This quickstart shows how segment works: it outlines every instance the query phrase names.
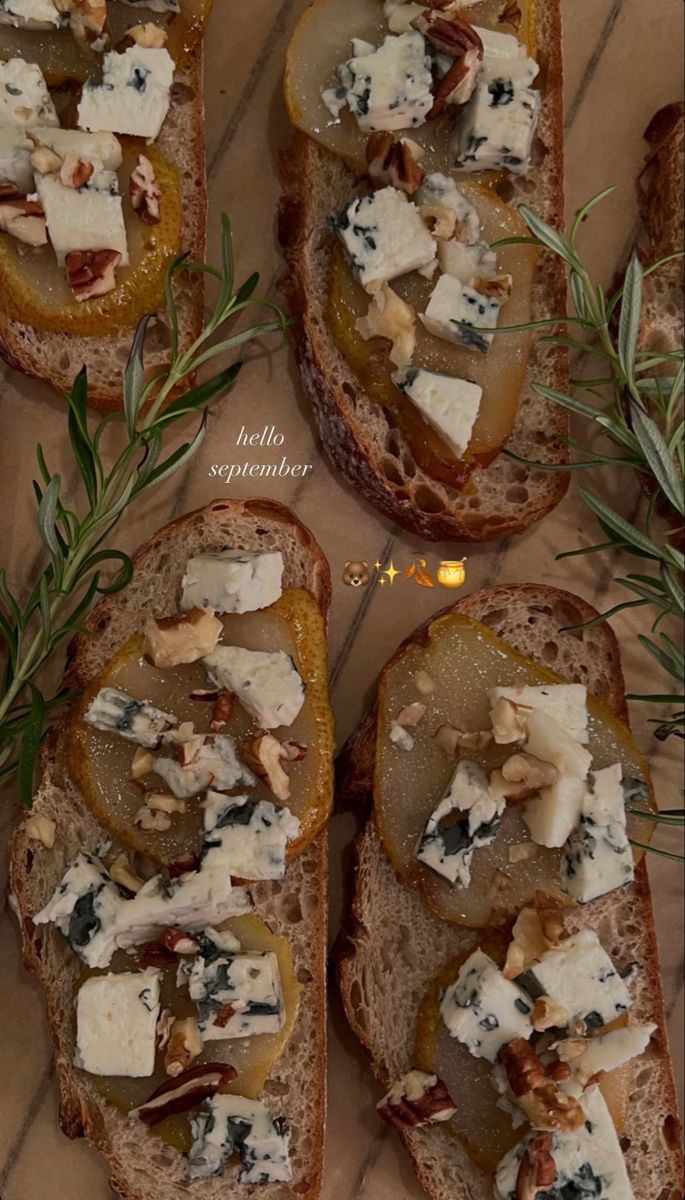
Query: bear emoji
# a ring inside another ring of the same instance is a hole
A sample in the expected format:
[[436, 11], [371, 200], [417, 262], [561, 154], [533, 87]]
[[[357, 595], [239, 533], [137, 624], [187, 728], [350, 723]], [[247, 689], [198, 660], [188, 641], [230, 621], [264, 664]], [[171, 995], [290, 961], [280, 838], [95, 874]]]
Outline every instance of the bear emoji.
[[346, 585], [353, 587], [367, 586], [370, 581], [370, 575], [367, 561], [355, 561], [349, 560], [344, 564], [343, 581]]

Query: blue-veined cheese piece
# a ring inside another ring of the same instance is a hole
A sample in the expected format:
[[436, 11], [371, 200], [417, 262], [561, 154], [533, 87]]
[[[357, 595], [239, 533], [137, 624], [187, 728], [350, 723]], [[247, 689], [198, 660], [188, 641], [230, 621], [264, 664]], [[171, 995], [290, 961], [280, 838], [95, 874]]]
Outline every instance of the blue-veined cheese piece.
[[30, 160], [33, 145], [22, 130], [15, 126], [7, 125], [0, 125], [0, 179], [14, 184], [18, 191], [26, 195], [33, 191], [34, 185], [33, 171]]
[[94, 855], [80, 853], [68, 868], [47, 905], [33, 918], [36, 924], [54, 923], [80, 958], [90, 967], [101, 968], [108, 966], [115, 951], [138, 945], [150, 940], [164, 928], [202, 929], [251, 910], [251, 901], [242, 888], [232, 888], [230, 876], [224, 869], [217, 870], [203, 864], [203, 868], [173, 880], [166, 886], [158, 875], [147, 881], [135, 896], [129, 899], [110, 877], [103, 863]]
[[609, 1024], [629, 1010], [632, 1001], [625, 979], [621, 976], [593, 930], [584, 929], [565, 939], [559, 948], [548, 950], [528, 966], [517, 982], [534, 997], [547, 996], [562, 1007], [567, 1015], [567, 1024], [572, 1030], [579, 1025], [585, 1025], [589, 1029], [597, 1029]]
[[145, 700], [137, 700], [114, 688], [106, 687], [100, 689], [86, 711], [84, 719], [89, 724], [102, 731], [115, 733], [148, 749], [158, 749], [164, 738], [164, 734], [178, 725], [178, 719], [173, 715], [164, 712]]
[[204, 739], [189, 762], [185, 765], [176, 758], [162, 756], [155, 758], [153, 769], [165, 782], [175, 796], [181, 799], [187, 799], [211, 787], [217, 791], [227, 791], [237, 786], [254, 786], [257, 782], [256, 776], [237, 758], [234, 738], [229, 735], [210, 735]]
[[505, 806], [505, 800], [493, 797], [490, 792], [487, 777], [482, 769], [473, 762], [462, 760], [458, 765], [446, 794], [429, 818], [419, 844], [416, 858], [457, 886], [468, 887], [471, 878], [470, 869], [474, 851], [493, 842], [500, 826], [500, 818]]
[[[556, 1180], [538, 1193], [541, 1200], [570, 1200], [634, 1200], [634, 1195], [616, 1130], [609, 1111], [599, 1089], [594, 1089], [582, 1102], [587, 1118], [585, 1125], [575, 1132], [551, 1134], [551, 1152], [556, 1168]], [[497, 1168], [495, 1178], [495, 1200], [517, 1200], [517, 1182], [522, 1160], [530, 1140], [540, 1135], [533, 1132], [504, 1156]]]
[[108, 132], [98, 133], [89, 133], [78, 130], [36, 126], [31, 128], [26, 137], [37, 146], [42, 143], [62, 157], [72, 154], [88, 162], [97, 163], [99, 167], [111, 171], [117, 171], [121, 167], [123, 157], [121, 144], [113, 134]]
[[408, 367], [392, 375], [393, 381], [415, 405], [428, 424], [440, 434], [457, 458], [462, 458], [468, 447], [482, 398], [482, 387], [468, 381], [414, 367]]
[[213, 609], [219, 613], [244, 613], [262, 609], [276, 602], [282, 596], [283, 557], [280, 551], [256, 554], [231, 549], [215, 553], [208, 553], [192, 557], [188, 560], [182, 584], [181, 608], [185, 611], [196, 606]]
[[578, 902], [587, 903], [617, 888], [634, 881], [634, 862], [626, 827], [626, 814], [622, 781], [622, 767], [619, 763], [594, 772], [592, 790], [584, 793], [579, 826], [571, 833], [565, 845], [561, 868], [561, 880], [566, 891]]
[[568, 1063], [571, 1073], [570, 1077], [561, 1084], [563, 1090], [576, 1098], [581, 1097], [588, 1086], [594, 1086], [601, 1081], [602, 1076], [621, 1067], [644, 1053], [657, 1026], [652, 1023], [643, 1025], [627, 1025], [585, 1040], [585, 1048], [580, 1050], [580, 1039], [571, 1039], [567, 1055], [564, 1041], [558, 1043], [553, 1047], [560, 1060]]
[[48, 233], [59, 264], [63, 265], [67, 254], [73, 251], [113, 250], [121, 254], [121, 265], [127, 265], [129, 260], [122, 198], [119, 193], [117, 175], [103, 168], [102, 163], [95, 163], [96, 170], [86, 184], [80, 188], [64, 186], [57, 174], [36, 175], [36, 190], [45, 212]]
[[487, 80], [504, 79], [512, 82], [517, 86], [530, 87], [539, 74], [539, 66], [528, 54], [527, 47], [512, 35], [485, 28], [473, 26], [483, 45], [483, 61], [481, 69], [483, 78]]
[[538, 844], [552, 848], [562, 847], [579, 821], [585, 792], [585, 783], [592, 761], [592, 756], [584, 746], [566, 733], [565, 729], [541, 708], [534, 708], [527, 718], [527, 732], [526, 751], [544, 762], [552, 763], [560, 773], [556, 783], [540, 790], [539, 796], [527, 802], [524, 807], [523, 816], [533, 840]]
[[427, 330], [438, 338], [486, 353], [491, 345], [499, 317], [500, 303], [497, 299], [482, 294], [450, 274], [442, 274], [434, 288], [425, 311], [420, 318]]
[[229, 955], [219, 954], [206, 958], [202, 951], [188, 964], [188, 989], [191, 1000], [198, 1006], [198, 1030], [205, 1041], [236, 1038], [277, 1033], [282, 1029], [285, 1019], [285, 1010], [278, 959], [274, 952], [241, 952]]
[[[543, 685], [523, 685], [492, 688], [488, 694], [492, 709], [501, 698], [509, 700], [525, 709], [540, 709], [560, 725], [568, 737], [583, 744], [589, 741], [588, 725], [587, 688], [581, 684], [547, 684]], [[495, 741], [501, 744], [505, 739], [496, 733]], [[517, 739], [512, 735], [512, 741]]]
[[53, 30], [69, 23], [69, 14], [61, 12], [53, 0], [0, 0], [0, 24], [10, 25], [17, 28], [40, 30]]
[[75, 1065], [92, 1074], [103, 1076], [148, 1077], [153, 1074], [155, 1061], [156, 1029], [160, 1008], [160, 971], [150, 968], [142, 972], [120, 973], [95, 976], [86, 980], [79, 989], [76, 999], [77, 1031]]
[[331, 219], [331, 224], [343, 244], [362, 287], [372, 293], [380, 288], [381, 284], [416, 269], [422, 268], [433, 262], [436, 252], [436, 243], [426, 227], [415, 204], [402, 192], [392, 187], [386, 187], [370, 194], [355, 198], [336, 216]]
[[369, 132], [383, 130], [395, 131], [413, 128], [423, 124], [433, 104], [431, 59], [427, 51], [425, 39], [419, 32], [412, 30], [396, 37], [388, 35], [380, 46], [353, 41], [353, 56], [337, 68], [340, 86], [324, 91], [323, 100], [336, 119], [345, 103], [356, 119], [360, 129]]
[[78, 113], [78, 123], [81, 128], [94, 132], [105, 131], [143, 137], [152, 142], [158, 137], [168, 110], [174, 71], [174, 61], [165, 49], [135, 45], [120, 53], [112, 51], [104, 56], [102, 84], [88, 79], [83, 87]]
[[447, 207], [455, 213], [459, 227], [460, 241], [472, 244], [477, 242], [480, 236], [481, 224], [477, 211], [459, 190], [452, 177], [439, 172], [433, 172], [425, 177], [416, 194], [416, 203], [421, 207]]
[[475, 279], [487, 280], [495, 278], [499, 273], [496, 251], [491, 248], [487, 242], [479, 240], [470, 245], [455, 238], [446, 240], [439, 240], [437, 254], [439, 266], [443, 272], [456, 278], [467, 284], [472, 284]]
[[237, 1181], [242, 1184], [265, 1184], [292, 1181], [292, 1171], [289, 1153], [291, 1130], [283, 1118], [274, 1116], [262, 1102], [237, 1095], [216, 1095], [207, 1102], [198, 1116], [190, 1118], [193, 1141], [189, 1156], [189, 1172], [192, 1179], [222, 1176], [226, 1163], [237, 1150], [243, 1167]]
[[269, 729], [291, 725], [301, 710], [305, 699], [306, 687], [291, 656], [283, 651], [272, 652], [249, 650], [241, 647], [220, 645], [202, 660], [212, 681], [222, 689], [234, 693], [247, 712], [254, 717], [261, 729]]
[[39, 66], [19, 58], [4, 61], [0, 61], [0, 125], [11, 125], [26, 128], [38, 125], [50, 126], [59, 124], [59, 119], [42, 73]]
[[235, 878], [247, 880], [282, 879], [285, 873], [287, 843], [298, 836], [300, 823], [287, 806], [276, 806], [269, 801], [254, 801], [246, 796], [228, 796], [210, 790], [203, 804], [205, 836], [202, 849], [202, 868], [222, 870]]
[[481, 950], [477, 948], [460, 968], [456, 981], [443, 992], [440, 1005], [440, 1012], [450, 1034], [467, 1047], [472, 1055], [485, 1058], [494, 1063], [501, 1048], [516, 1038], [530, 1039], [533, 1031], [532, 1019], [533, 1003], [529, 995], [516, 983], [506, 979], [493, 960]]

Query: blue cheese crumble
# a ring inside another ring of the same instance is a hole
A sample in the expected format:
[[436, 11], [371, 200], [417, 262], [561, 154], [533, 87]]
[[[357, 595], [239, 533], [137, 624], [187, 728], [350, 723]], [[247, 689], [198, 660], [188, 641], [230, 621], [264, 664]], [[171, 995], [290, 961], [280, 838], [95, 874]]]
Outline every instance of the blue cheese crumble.
[[421, 320], [427, 330], [439, 338], [470, 349], [486, 352], [490, 349], [499, 317], [500, 303], [497, 299], [483, 295], [451, 274], [442, 274], [430, 297], [425, 313], [421, 314]]
[[188, 560], [182, 583], [181, 609], [186, 612], [196, 606], [213, 609], [219, 613], [242, 613], [260, 610], [276, 602], [282, 596], [283, 558], [281, 552], [249, 553], [233, 550], [224, 550], [217, 553], [208, 553], [192, 557]]
[[201, 859], [203, 868], [223, 870], [233, 877], [247, 880], [282, 879], [285, 873], [287, 843], [299, 835], [300, 823], [287, 806], [276, 806], [269, 801], [255, 801], [246, 796], [227, 796], [210, 790], [203, 804], [205, 833]]
[[628, 839], [621, 764], [616, 764], [594, 772], [593, 790], [585, 792], [579, 824], [565, 844], [561, 867], [561, 880], [566, 891], [579, 903], [588, 903], [609, 892], [634, 881], [634, 866], [632, 850]]
[[343, 107], [347, 106], [356, 119], [360, 129], [369, 132], [383, 130], [394, 131], [415, 128], [424, 123], [433, 105], [431, 58], [427, 51], [425, 39], [418, 31], [408, 31], [396, 37], [388, 36], [379, 47], [355, 39], [352, 44], [353, 56], [337, 68], [340, 85], [322, 92], [322, 99], [336, 121]]
[[484, 45], [484, 57], [481, 72], [474, 94], [456, 124], [450, 145], [455, 169], [470, 171], [507, 169], [514, 174], [524, 174], [528, 171], [533, 140], [541, 103], [540, 93], [530, 87], [539, 71], [537, 64], [527, 56], [525, 49], [513, 37], [478, 28], [478, 33]]
[[221, 688], [233, 693], [249, 714], [254, 717], [260, 728], [267, 730], [282, 726], [290, 726], [301, 711], [305, 698], [306, 686], [291, 656], [284, 651], [268, 652], [251, 650], [236, 646], [220, 646], [202, 660], [211, 680]]
[[417, 858], [434, 871], [460, 887], [468, 887], [471, 880], [470, 870], [474, 852], [478, 848], [491, 844], [497, 835], [506, 800], [492, 797], [485, 772], [473, 762], [462, 760], [458, 765], [447, 792], [428, 820], [419, 844]]
[[516, 981], [533, 996], [548, 996], [566, 1012], [566, 1024], [572, 1031], [579, 1027], [595, 1030], [609, 1024], [629, 1010], [631, 999], [627, 985], [593, 930], [584, 929], [570, 936], [558, 948], [547, 951], [531, 964]]
[[221, 1176], [228, 1161], [235, 1153], [239, 1154], [242, 1166], [238, 1179], [241, 1184], [265, 1184], [292, 1181], [292, 1170], [289, 1154], [291, 1130], [283, 1118], [273, 1116], [264, 1104], [238, 1095], [217, 1095], [208, 1101], [198, 1116], [191, 1118], [193, 1141], [189, 1156], [189, 1171], [191, 1179]]
[[426, 227], [415, 204], [402, 192], [392, 187], [386, 187], [370, 194], [354, 198], [338, 215], [331, 218], [331, 225], [339, 237], [349, 257], [351, 265], [363, 288], [370, 293], [377, 291], [383, 283], [414, 270], [429, 266], [435, 259], [436, 243]]
[[145, 700], [137, 700], [114, 688], [106, 687], [99, 690], [85, 712], [84, 720], [95, 728], [104, 732], [115, 733], [127, 740], [132, 741], [150, 750], [158, 750], [164, 739], [164, 735], [179, 724], [176, 716], [164, 712]]
[[478, 948], [462, 966], [454, 983], [444, 990], [440, 1005], [440, 1012], [450, 1035], [466, 1046], [474, 1057], [483, 1057], [494, 1064], [502, 1047], [517, 1038], [531, 1039], [533, 1031], [532, 1019], [533, 1003], [530, 997], [518, 984], [507, 979], [488, 955]]
[[154, 772], [162, 778], [177, 798], [186, 799], [198, 794], [210, 787], [217, 791], [227, 791], [237, 786], [255, 786], [257, 782], [256, 776], [237, 758], [235, 739], [229, 735], [212, 735], [205, 738], [187, 763], [182, 763], [175, 758], [160, 756], [154, 760]]
[[[198, 1029], [204, 1041], [238, 1038], [277, 1033], [282, 1029], [285, 1019], [284, 1003], [278, 957], [272, 952], [241, 952], [229, 955], [218, 952], [211, 941], [202, 943], [200, 953], [187, 965], [189, 996], [198, 1007]], [[206, 954], [207, 943], [211, 954]]]

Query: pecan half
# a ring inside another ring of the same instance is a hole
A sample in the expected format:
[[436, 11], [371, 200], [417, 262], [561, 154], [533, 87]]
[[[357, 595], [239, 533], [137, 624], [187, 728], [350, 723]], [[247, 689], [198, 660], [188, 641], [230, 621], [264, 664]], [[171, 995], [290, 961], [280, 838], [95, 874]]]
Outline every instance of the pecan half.
[[17, 194], [14, 185], [9, 185], [15, 193], [10, 197], [0, 196], [0, 231], [8, 234], [23, 243], [32, 246], [39, 246], [47, 244], [47, 235], [45, 214], [42, 204], [36, 200]]
[[161, 219], [160, 201], [161, 197], [161, 190], [156, 182], [153, 165], [147, 157], [141, 154], [138, 158], [138, 162], [130, 177], [130, 194], [132, 207], [143, 222], [150, 225], [158, 224]]
[[417, 161], [422, 149], [407, 138], [395, 139], [390, 132], [376, 132], [369, 137], [366, 146], [366, 158], [369, 176], [374, 187], [379, 188], [392, 186], [413, 197], [423, 181], [425, 173]]
[[121, 260], [121, 252], [104, 249], [95, 251], [72, 251], [66, 255], [65, 262], [68, 282], [77, 301], [82, 302], [107, 294], [116, 287], [115, 271]]
[[521, 1108], [535, 1129], [552, 1132], [576, 1130], [584, 1124], [585, 1115], [577, 1100], [563, 1092], [549, 1075], [537, 1054], [526, 1040], [519, 1037], [501, 1049], [499, 1057], [505, 1069], [511, 1090]]
[[447, 9], [439, 10], [431, 9], [415, 18], [414, 25], [441, 53], [448, 55], [455, 60], [447, 72], [435, 87], [433, 108], [429, 114], [431, 118], [438, 117], [448, 105], [463, 105], [469, 100], [474, 91], [484, 55], [483, 43], [473, 26], [460, 19], [458, 11]]
[[544, 1083], [546, 1077], [544, 1066], [529, 1042], [522, 1038], [517, 1038], [500, 1049], [499, 1057], [505, 1069], [512, 1092], [518, 1098], [531, 1091]]
[[398, 1081], [377, 1106], [378, 1113], [383, 1119], [394, 1125], [414, 1127], [449, 1120], [457, 1111], [444, 1083], [436, 1076], [417, 1071], [412, 1071]]
[[198, 1029], [198, 1024], [194, 1015], [182, 1020], [176, 1020], [172, 1026], [166, 1050], [164, 1062], [166, 1073], [173, 1077], [179, 1076], [190, 1066], [191, 1062], [201, 1054], [203, 1047], [203, 1041]]
[[200, 1105], [203, 1101], [216, 1094], [218, 1090], [236, 1078], [236, 1070], [228, 1063], [206, 1063], [187, 1070], [173, 1080], [164, 1083], [155, 1090], [144, 1104], [132, 1110], [129, 1115], [136, 1116], [148, 1126], [153, 1126], [175, 1113], [186, 1112]]
[[557, 1175], [556, 1167], [552, 1153], [552, 1134], [546, 1133], [531, 1138], [522, 1157], [516, 1181], [516, 1200], [533, 1200], [538, 1190], [549, 1187], [555, 1183]]
[[513, 285], [513, 278], [509, 273], [491, 278], [484, 278], [477, 275], [471, 282], [471, 286], [482, 295], [499, 300], [501, 305], [505, 304], [511, 296]]

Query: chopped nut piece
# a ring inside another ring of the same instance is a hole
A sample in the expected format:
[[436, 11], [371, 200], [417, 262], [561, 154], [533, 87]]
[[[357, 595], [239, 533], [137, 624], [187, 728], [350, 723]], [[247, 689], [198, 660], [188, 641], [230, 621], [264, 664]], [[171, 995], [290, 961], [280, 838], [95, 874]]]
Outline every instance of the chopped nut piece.
[[13, 196], [0, 195], [0, 231], [8, 234], [23, 243], [32, 246], [39, 246], [47, 244], [47, 232], [45, 214], [42, 204], [37, 200], [19, 195], [11, 184]]
[[27, 133], [33, 143], [35, 148], [31, 155], [30, 159], [32, 167], [40, 174], [49, 174], [59, 172], [62, 166], [63, 161], [62, 157], [53, 150], [45, 145], [29, 130]]
[[512, 756], [503, 763], [501, 770], [503, 779], [508, 782], [525, 784], [531, 794], [542, 788], [554, 785], [559, 779], [559, 769], [552, 764], [545, 762], [528, 753], [519, 753]]
[[177, 927], [169, 927], [163, 931], [161, 939], [162, 945], [175, 954], [184, 956], [196, 954], [199, 948], [197, 941], [191, 935]]
[[585, 1112], [577, 1099], [568, 1095], [556, 1085], [553, 1079], [518, 1099], [520, 1106], [535, 1129], [552, 1132], [570, 1132], [582, 1128], [586, 1120]]
[[522, 10], [517, 0], [505, 0], [504, 5], [499, 14], [498, 19], [498, 23], [505, 23], [510, 25], [517, 30], [520, 28], [522, 17]]
[[65, 265], [69, 284], [77, 301], [82, 302], [106, 294], [116, 287], [116, 269], [122, 259], [121, 252], [104, 249], [95, 251], [70, 251], [65, 258]]
[[416, 315], [413, 307], [400, 298], [387, 283], [383, 282], [372, 298], [366, 316], [357, 318], [355, 326], [362, 338], [366, 340], [378, 337], [390, 341], [392, 345], [389, 355], [391, 362], [399, 367], [408, 365], [411, 361], [414, 351], [416, 339]]
[[198, 869], [199, 863], [197, 855], [190, 853], [169, 863], [169, 874], [171, 878], [177, 878]]
[[416, 673], [414, 681], [416, 687], [420, 694], [424, 696], [432, 695], [436, 689], [435, 683], [431, 676], [424, 670], [421, 670]]
[[215, 688], [209, 689], [194, 689], [190, 694], [189, 698], [194, 701], [215, 703], [221, 694], [219, 690]]
[[494, 896], [499, 895], [510, 888], [512, 884], [512, 877], [499, 868], [496, 868], [493, 874], [489, 890], [489, 895]]
[[137, 780], [152, 772], [154, 767], [154, 759], [152, 754], [147, 750], [142, 747], [138, 747], [134, 755], [132, 762], [131, 773], [132, 779]]
[[168, 794], [152, 792], [146, 795], [146, 806], [153, 811], [166, 814], [179, 813], [184, 813], [186, 809], [185, 801]]
[[405, 728], [412, 728], [418, 726], [425, 714], [426, 710], [426, 706], [419, 702], [413, 702], [403, 708], [396, 719], [397, 724]]
[[136, 875], [132, 868], [128, 855], [124, 851], [117, 856], [109, 868], [110, 877], [118, 884], [122, 886], [131, 893], [136, 894], [140, 891], [144, 883], [143, 879]]
[[545, 1069], [548, 1077], [557, 1083], [565, 1082], [571, 1075], [571, 1070], [569, 1064], [562, 1062], [554, 1062], [547, 1065]]
[[190, 764], [206, 741], [205, 735], [201, 734], [195, 734], [176, 746], [176, 756], [183, 767], [190, 765]]
[[157, 1047], [161, 1050], [167, 1046], [172, 1029], [175, 1022], [175, 1018], [171, 1010], [165, 1008], [161, 1010], [158, 1020], [156, 1030], [156, 1035]]
[[418, 16], [412, 24], [441, 52], [456, 60], [435, 88], [433, 107], [429, 114], [430, 119], [439, 116], [448, 105], [463, 105], [469, 100], [474, 91], [484, 55], [483, 43], [473, 26], [460, 19], [458, 10], [444, 8], [442, 12], [432, 9]]
[[525, 842], [511, 845], [508, 852], [509, 862], [513, 864], [529, 860], [536, 856], [539, 847], [533, 842]]
[[480, 731], [461, 731], [449, 725], [441, 725], [433, 736], [442, 750], [451, 757], [456, 756], [457, 750], [462, 749], [476, 751], [486, 748], [492, 741], [493, 736], [490, 730]]
[[248, 743], [246, 749], [246, 758], [258, 775], [266, 780], [270, 789], [276, 798], [282, 801], [289, 799], [290, 795], [290, 779], [281, 764], [282, 760], [288, 760], [288, 755], [283, 750], [283, 746], [273, 734], [266, 732]]
[[489, 784], [491, 794], [498, 799], [503, 799], [512, 802], [530, 798], [534, 793], [525, 782], [513, 782], [505, 780], [501, 768], [497, 768], [490, 773]]
[[145, 155], [139, 155], [137, 165], [130, 177], [130, 194], [132, 207], [143, 222], [150, 225], [158, 224], [161, 219], [160, 201], [161, 197], [161, 190], [156, 182], [153, 165]]
[[560, 910], [541, 906], [535, 908], [528, 907], [521, 910], [512, 930], [512, 940], [509, 946], [503, 971], [506, 978], [514, 979], [532, 962], [548, 949], [558, 946], [566, 933]]
[[150, 809], [147, 805], [143, 805], [137, 811], [134, 819], [134, 823], [143, 830], [147, 831], [164, 832], [171, 827], [171, 818], [163, 812]]
[[513, 286], [513, 277], [509, 274], [504, 274], [499, 276], [491, 278], [474, 277], [471, 281], [471, 285], [477, 292], [488, 297], [498, 299], [502, 307], [510, 298]]
[[405, 727], [399, 725], [396, 721], [392, 721], [389, 735], [390, 741], [400, 749], [406, 752], [412, 751], [414, 746], [414, 739]]
[[447, 241], [453, 238], [457, 225], [457, 214], [451, 206], [437, 204], [435, 205], [419, 205], [419, 212], [422, 218], [429, 228], [435, 239]]
[[552, 1153], [552, 1135], [548, 1133], [531, 1138], [522, 1157], [517, 1177], [515, 1195], [517, 1200], [534, 1200], [539, 1189], [551, 1187], [555, 1182], [557, 1177], [556, 1167]]
[[505, 1069], [510, 1087], [514, 1096], [518, 1098], [543, 1084], [546, 1078], [544, 1066], [530, 1043], [523, 1038], [517, 1038], [500, 1049], [499, 1057]]
[[168, 39], [168, 34], [160, 27], [149, 21], [149, 23], [139, 24], [128, 29], [127, 35], [136, 44], [146, 48], [163, 48]]
[[235, 702], [235, 695], [226, 691], [222, 691], [217, 694], [210, 723], [210, 731], [216, 733], [221, 732], [227, 725], [231, 718]]
[[70, 28], [75, 39], [80, 45], [99, 50], [104, 49], [105, 43], [105, 29], [107, 17], [107, 7], [106, 0], [55, 0], [56, 6], [60, 11], [70, 14]]
[[56, 825], [53, 820], [41, 814], [36, 813], [29, 817], [25, 823], [24, 827], [26, 835], [29, 839], [41, 842], [48, 849], [52, 849], [55, 842], [55, 837]]
[[506, 744], [525, 738], [527, 731], [527, 717], [531, 709], [525, 706], [519, 705], [504, 697], [501, 697], [490, 712], [495, 741], [499, 744]]
[[569, 1022], [569, 1013], [565, 1008], [547, 996], [542, 996], [535, 1000], [532, 1018], [533, 1028], [540, 1033], [552, 1028], [564, 1028]]
[[168, 1075], [175, 1077], [181, 1075], [199, 1055], [203, 1048], [203, 1042], [200, 1035], [196, 1018], [192, 1016], [181, 1020], [176, 1020], [171, 1030], [164, 1060], [165, 1070]]
[[285, 761], [292, 762], [301, 761], [305, 759], [308, 753], [308, 747], [295, 741], [290, 740], [282, 743], [282, 756]]
[[195, 607], [180, 615], [158, 619], [149, 616], [144, 627], [145, 639], [143, 650], [145, 656], [155, 667], [166, 668], [198, 661], [215, 649], [223, 628], [220, 620], [214, 616], [213, 610]]
[[93, 163], [80, 158], [74, 154], [67, 154], [60, 168], [60, 182], [66, 187], [77, 190], [85, 186], [94, 173], [95, 169]]
[[423, 152], [415, 143], [406, 138], [396, 139], [388, 132], [376, 132], [369, 137], [366, 147], [366, 158], [369, 176], [374, 187], [379, 188], [392, 186], [412, 197], [421, 185], [425, 174], [417, 160]]
[[378, 1113], [383, 1119], [396, 1126], [415, 1127], [449, 1120], [457, 1111], [444, 1084], [437, 1076], [414, 1070], [399, 1080], [377, 1106]]
[[561, 1061], [566, 1064], [574, 1061], [581, 1057], [587, 1050], [590, 1044], [590, 1039], [577, 1037], [564, 1039], [554, 1044], [554, 1049]]
[[172, 1081], [166, 1082], [156, 1089], [145, 1103], [136, 1109], [131, 1110], [130, 1117], [136, 1116], [150, 1127], [176, 1113], [185, 1112], [197, 1107], [206, 1099], [214, 1095], [221, 1088], [236, 1078], [236, 1070], [228, 1063], [205, 1063], [189, 1069]]

